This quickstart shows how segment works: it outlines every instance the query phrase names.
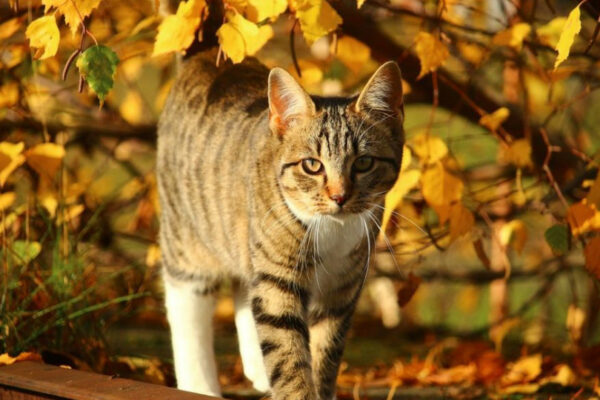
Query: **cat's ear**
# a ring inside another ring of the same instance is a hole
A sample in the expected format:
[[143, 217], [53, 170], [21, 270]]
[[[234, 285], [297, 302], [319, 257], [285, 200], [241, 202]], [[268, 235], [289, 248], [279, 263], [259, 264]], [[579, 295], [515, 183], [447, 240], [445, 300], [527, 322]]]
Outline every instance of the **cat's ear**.
[[355, 111], [359, 112], [363, 111], [368, 112], [371, 110], [379, 111], [385, 113], [392, 113], [396, 116], [402, 118], [404, 113], [403, 110], [403, 94], [401, 76], [401, 72], [396, 62], [389, 61], [379, 67], [372, 76], [360, 94], [355, 104]]
[[269, 112], [270, 126], [272, 131], [282, 135], [292, 122], [300, 118], [310, 117], [315, 115], [315, 107], [314, 103], [310, 97], [287, 71], [280, 68], [275, 68], [270, 71], [268, 82], [268, 92]]

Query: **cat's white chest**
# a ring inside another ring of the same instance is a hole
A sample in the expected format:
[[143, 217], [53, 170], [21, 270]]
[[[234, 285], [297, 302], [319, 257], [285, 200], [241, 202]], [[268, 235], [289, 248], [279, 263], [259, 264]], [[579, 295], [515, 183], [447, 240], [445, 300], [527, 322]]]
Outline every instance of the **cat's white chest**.
[[322, 217], [320, 221], [316, 224], [315, 252], [324, 262], [345, 257], [354, 249], [365, 236], [367, 231], [367, 226], [364, 220], [358, 215], [351, 215], [342, 218], [336, 219], [328, 217]]

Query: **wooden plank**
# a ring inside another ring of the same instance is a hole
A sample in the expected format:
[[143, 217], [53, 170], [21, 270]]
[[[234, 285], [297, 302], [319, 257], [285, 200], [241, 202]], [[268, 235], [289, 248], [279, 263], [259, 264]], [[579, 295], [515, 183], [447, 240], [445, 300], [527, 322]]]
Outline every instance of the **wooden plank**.
[[[133, 399], [144, 400], [214, 400], [218, 398], [181, 391], [168, 387], [118, 378], [87, 372], [67, 369], [35, 362], [26, 361], [0, 367], [0, 387], [7, 392], [14, 392], [13, 397], [1, 395], [0, 398], [5, 398], [17, 400], [26, 399], [54, 399], [77, 400], [129, 400]], [[29, 393], [30, 397], [24, 397], [19, 393]]]

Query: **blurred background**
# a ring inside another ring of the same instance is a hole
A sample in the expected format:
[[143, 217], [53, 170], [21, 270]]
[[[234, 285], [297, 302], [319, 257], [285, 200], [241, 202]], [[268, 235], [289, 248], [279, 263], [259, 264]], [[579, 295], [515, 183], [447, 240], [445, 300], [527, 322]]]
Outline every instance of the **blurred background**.
[[[247, 0], [171, 2], [171, 9], [153, 0], [3, 0], [0, 4], [0, 330], [0, 351], [8, 362], [24, 351], [41, 355], [45, 362], [172, 385], [174, 381], [168, 328], [162, 303], [157, 215], [159, 210], [154, 173], [156, 123], [185, 49], [199, 39], [214, 40], [214, 28], [234, 27], [239, 36], [222, 29], [217, 34], [222, 49], [218, 63], [236, 62], [253, 55], [269, 67], [279, 66], [291, 71], [310, 93], [325, 95], [355, 94], [383, 61], [396, 60], [402, 69], [405, 94], [405, 158], [399, 179], [386, 200], [386, 214], [347, 346], [339, 382], [340, 397], [391, 397], [407, 388], [451, 387], [445, 396], [476, 397], [486, 392], [508, 397], [514, 393], [584, 393], [585, 398], [599, 396], [600, 352], [600, 174], [600, 84], [599, 5], [598, 1], [538, 0], [306, 0], [263, 2]], [[216, 315], [219, 364], [225, 394], [254, 397], [241, 371], [233, 322], [233, 306], [228, 286], [222, 289]], [[432, 399], [436, 393], [415, 391], [416, 395]]]

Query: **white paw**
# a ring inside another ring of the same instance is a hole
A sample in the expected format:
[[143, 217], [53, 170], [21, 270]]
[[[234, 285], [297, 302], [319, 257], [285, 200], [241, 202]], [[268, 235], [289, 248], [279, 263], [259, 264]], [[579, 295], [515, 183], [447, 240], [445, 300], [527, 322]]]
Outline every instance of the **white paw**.
[[244, 373], [247, 378], [253, 383], [253, 387], [258, 391], [264, 393], [270, 390], [270, 386], [264, 365], [260, 364], [261, 365], [253, 365], [250, 367], [244, 369]]

